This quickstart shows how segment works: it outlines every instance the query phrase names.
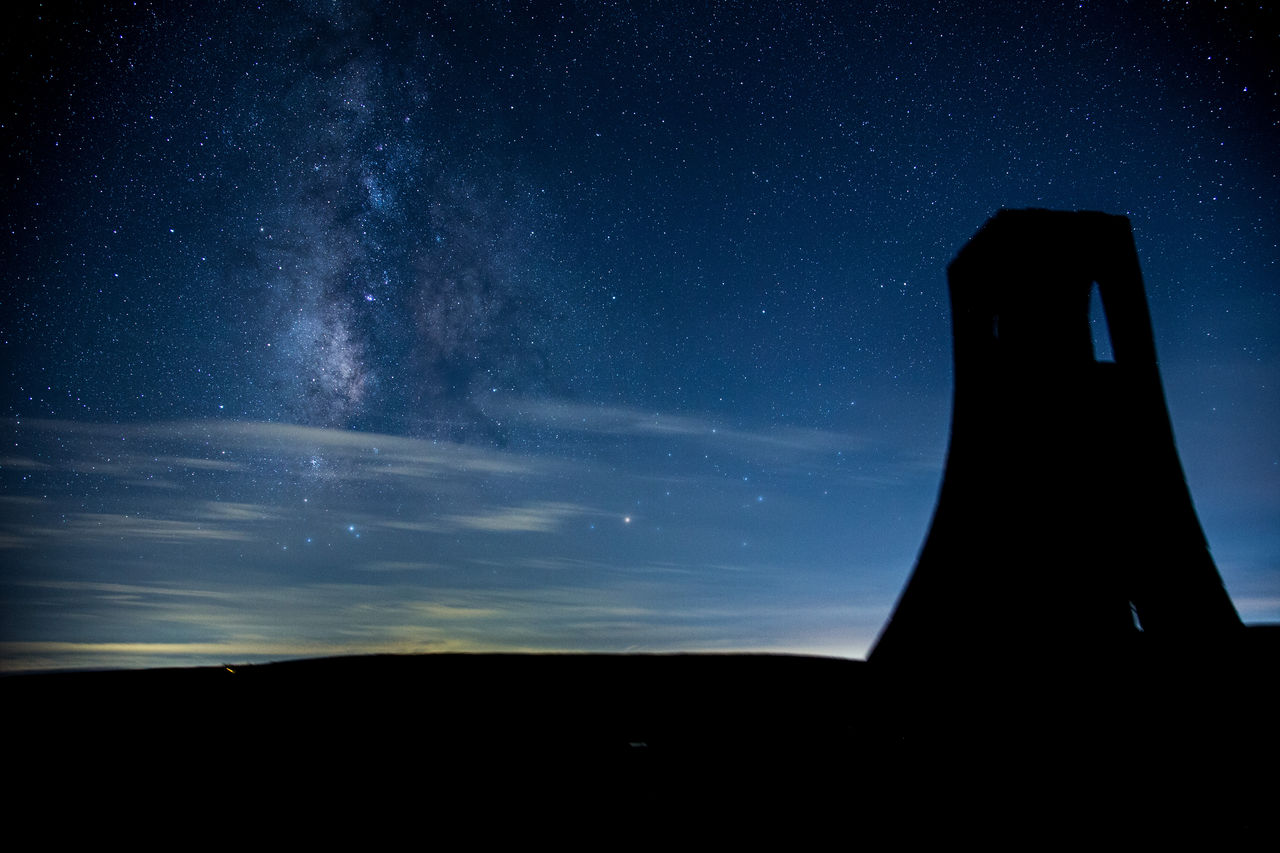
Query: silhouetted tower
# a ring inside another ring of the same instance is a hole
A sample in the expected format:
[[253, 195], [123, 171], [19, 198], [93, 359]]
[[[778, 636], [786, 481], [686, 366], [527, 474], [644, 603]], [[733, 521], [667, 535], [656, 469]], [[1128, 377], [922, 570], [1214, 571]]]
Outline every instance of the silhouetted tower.
[[[967, 243], [947, 268], [953, 316], [955, 379], [953, 420], [947, 462], [935, 514], [916, 567], [870, 657], [874, 663], [937, 665], [952, 657], [990, 664], [1097, 660], [1143, 633], [1145, 644], [1160, 638], [1181, 649], [1200, 650], [1242, 627], [1208, 550], [1179, 461], [1158, 370], [1153, 335], [1133, 236], [1128, 218], [1093, 212], [1001, 210]], [[1114, 363], [1095, 361], [1089, 315], [1091, 289], [1096, 283], [1110, 332]]]

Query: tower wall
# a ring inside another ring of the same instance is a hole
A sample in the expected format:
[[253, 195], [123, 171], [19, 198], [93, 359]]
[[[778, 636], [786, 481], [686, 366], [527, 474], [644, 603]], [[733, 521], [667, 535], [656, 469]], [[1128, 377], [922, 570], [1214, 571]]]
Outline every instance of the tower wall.
[[[1046, 658], [1087, 660], [1142, 637], [1192, 647], [1229, 633], [1242, 626], [1208, 551], [1178, 457], [1156, 362], [1154, 340], [1133, 236], [1128, 218], [1093, 212], [1002, 210], [979, 230], [948, 267], [954, 338], [955, 387], [949, 452], [935, 515], [911, 578], [869, 658], [878, 664], [936, 664], [951, 656], [991, 662]], [[1111, 334], [1114, 364], [1095, 361], [1089, 321], [1090, 288], [1097, 285]]]

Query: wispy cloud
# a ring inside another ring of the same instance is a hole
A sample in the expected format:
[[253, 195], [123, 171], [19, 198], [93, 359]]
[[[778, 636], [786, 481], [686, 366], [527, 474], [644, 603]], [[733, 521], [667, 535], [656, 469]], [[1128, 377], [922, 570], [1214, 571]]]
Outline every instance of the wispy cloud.
[[1241, 596], [1233, 596], [1233, 601], [1241, 618], [1246, 621], [1252, 621], [1267, 622], [1274, 621], [1276, 612], [1280, 612], [1280, 596], [1256, 596], [1245, 595]]
[[487, 508], [473, 513], [449, 515], [445, 517], [445, 521], [464, 528], [481, 531], [507, 533], [522, 532], [550, 532], [559, 528], [566, 519], [580, 516], [604, 514], [577, 505], [554, 502], [543, 502], [514, 507]]
[[826, 453], [861, 449], [868, 443], [865, 437], [816, 429], [785, 427], [749, 429], [706, 418], [613, 406], [589, 405], [565, 401], [528, 399], [495, 405], [508, 420], [552, 426], [564, 430], [614, 436], [664, 437], [694, 439], [720, 447], [743, 451], [768, 449], [804, 453]]
[[274, 423], [208, 420], [150, 423], [104, 424], [29, 419], [10, 423], [19, 435], [54, 437], [43, 468], [120, 476], [191, 471], [249, 472], [266, 461], [274, 461], [276, 469], [302, 474], [344, 463], [346, 476], [376, 476], [429, 477], [449, 473], [526, 475], [540, 471], [538, 459], [513, 453], [455, 443], [355, 431]]
[[233, 522], [244, 521], [263, 521], [272, 520], [281, 516], [276, 508], [260, 503], [249, 503], [218, 501], [204, 501], [196, 511], [209, 520]]
[[245, 531], [224, 525], [164, 519], [135, 517], [128, 515], [100, 513], [71, 514], [61, 528], [64, 534], [82, 541], [93, 539], [142, 540], [154, 540], [173, 543], [208, 541], [248, 541], [253, 537]]
[[48, 470], [52, 467], [46, 463], [30, 457], [23, 457], [9, 456], [0, 458], [0, 470], [6, 469], [28, 471], [35, 471]]
[[503, 611], [493, 608], [472, 607], [428, 602], [413, 602], [407, 606], [420, 613], [423, 617], [434, 620], [478, 619], [498, 616]]
[[229, 600], [236, 598], [233, 593], [208, 589], [150, 584], [131, 584], [93, 581], [42, 580], [36, 581], [20, 581], [14, 583], [27, 586], [52, 590], [80, 591], [113, 595], [162, 596], [201, 598]]
[[372, 572], [439, 572], [448, 568], [439, 562], [408, 560], [374, 560], [361, 562], [356, 565], [356, 570]]

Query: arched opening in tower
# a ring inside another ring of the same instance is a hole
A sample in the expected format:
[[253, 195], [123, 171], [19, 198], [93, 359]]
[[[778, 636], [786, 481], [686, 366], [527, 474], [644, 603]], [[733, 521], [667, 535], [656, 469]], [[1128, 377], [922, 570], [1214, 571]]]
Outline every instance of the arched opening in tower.
[[1092, 337], [1094, 359], [1098, 362], [1114, 362], [1114, 358], [1111, 335], [1106, 316], [1106, 312], [1102, 302], [1098, 285], [1094, 282], [1090, 288], [1089, 320]]

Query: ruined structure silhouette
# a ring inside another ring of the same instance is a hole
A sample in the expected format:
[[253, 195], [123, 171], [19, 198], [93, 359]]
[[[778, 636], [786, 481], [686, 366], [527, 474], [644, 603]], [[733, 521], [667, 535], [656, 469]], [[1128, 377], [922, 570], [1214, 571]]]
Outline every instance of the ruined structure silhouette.
[[[935, 666], [954, 658], [996, 665], [1075, 661], [1087, 665], [1137, 645], [1201, 652], [1237, 635], [1243, 627], [1212, 560], [1178, 458], [1157, 364], [1153, 333], [1129, 219], [1097, 212], [1001, 210], [963, 247], [947, 269], [953, 316], [955, 380], [953, 420], [947, 462], [935, 514], [916, 567], [869, 659], [875, 664]], [[1115, 363], [1095, 361], [1089, 318], [1091, 288], [1097, 285], [1109, 329]]]

